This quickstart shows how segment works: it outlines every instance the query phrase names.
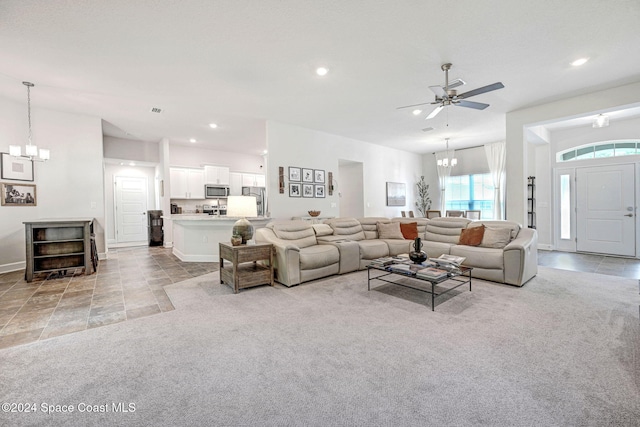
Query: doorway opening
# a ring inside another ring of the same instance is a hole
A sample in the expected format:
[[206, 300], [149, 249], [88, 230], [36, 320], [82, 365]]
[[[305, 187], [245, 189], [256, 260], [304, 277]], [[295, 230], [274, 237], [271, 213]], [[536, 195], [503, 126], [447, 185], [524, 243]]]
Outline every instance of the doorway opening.
[[339, 213], [340, 217], [349, 217], [360, 218], [365, 216], [364, 211], [364, 182], [363, 163], [340, 159], [338, 160], [338, 185], [334, 186], [338, 193], [339, 201]]

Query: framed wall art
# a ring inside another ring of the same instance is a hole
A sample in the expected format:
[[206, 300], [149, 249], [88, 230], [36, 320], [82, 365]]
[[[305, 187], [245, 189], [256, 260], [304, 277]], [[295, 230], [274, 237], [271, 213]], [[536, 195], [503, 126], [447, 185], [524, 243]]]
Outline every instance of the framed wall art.
[[325, 196], [325, 186], [323, 185], [315, 185], [315, 197], [318, 198], [324, 198]]
[[325, 171], [323, 170], [314, 170], [314, 182], [317, 183], [325, 183]]
[[37, 206], [36, 191], [36, 185], [32, 184], [3, 183], [1, 185], [1, 197], [0, 204], [3, 206]]
[[289, 181], [293, 181], [300, 182], [301, 180], [301, 169], [298, 167], [289, 167]]
[[311, 198], [314, 197], [314, 186], [311, 184], [303, 184], [302, 187], [302, 191], [303, 197], [307, 197]]
[[11, 156], [7, 153], [0, 153], [1, 157], [1, 167], [0, 178], [2, 179], [26, 181], [34, 181], [34, 168], [32, 160]]
[[289, 196], [292, 197], [301, 197], [301, 185], [303, 184], [297, 183], [290, 183], [289, 186]]
[[308, 182], [313, 183], [314, 179], [314, 173], [313, 169], [302, 168], [302, 181], [304, 182]]
[[406, 184], [404, 183], [387, 182], [386, 186], [387, 206], [406, 206]]

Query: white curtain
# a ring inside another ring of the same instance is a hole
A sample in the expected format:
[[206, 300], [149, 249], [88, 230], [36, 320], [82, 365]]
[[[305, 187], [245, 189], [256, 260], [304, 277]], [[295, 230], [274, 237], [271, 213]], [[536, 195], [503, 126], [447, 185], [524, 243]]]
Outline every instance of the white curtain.
[[498, 142], [494, 143], [484, 145], [491, 176], [493, 181], [494, 191], [494, 219], [500, 220], [503, 219], [502, 193], [503, 193], [502, 185], [503, 183], [506, 165], [506, 146], [505, 142]]
[[[443, 217], [446, 215], [446, 178], [450, 176], [451, 171], [451, 167], [437, 166], [437, 171], [439, 179], [439, 184], [441, 193], [440, 202], [441, 203], [440, 208]], [[436, 164], [440, 160], [447, 158], [450, 160], [455, 157], [455, 150], [446, 151], [434, 153], [436, 158]]]

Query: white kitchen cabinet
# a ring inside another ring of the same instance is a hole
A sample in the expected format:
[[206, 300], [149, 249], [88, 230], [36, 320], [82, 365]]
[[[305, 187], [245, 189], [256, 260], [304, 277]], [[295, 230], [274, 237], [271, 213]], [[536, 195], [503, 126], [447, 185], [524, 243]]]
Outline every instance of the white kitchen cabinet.
[[205, 179], [205, 184], [222, 185], [230, 185], [230, 168], [223, 166], [204, 166]]
[[241, 173], [235, 172], [230, 172], [230, 195], [234, 196], [238, 196], [242, 195], [243, 178]]
[[256, 174], [242, 173], [242, 186], [259, 187], [265, 187], [266, 185], [265, 175], [261, 174]]
[[179, 168], [170, 168], [170, 197], [173, 199], [205, 199], [204, 187], [205, 175], [203, 169]]

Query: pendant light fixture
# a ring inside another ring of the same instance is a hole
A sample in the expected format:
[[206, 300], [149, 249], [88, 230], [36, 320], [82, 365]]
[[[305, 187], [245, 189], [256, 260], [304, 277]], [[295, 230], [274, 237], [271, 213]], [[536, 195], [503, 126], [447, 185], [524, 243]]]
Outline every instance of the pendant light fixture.
[[9, 145], [9, 154], [14, 157], [18, 157], [35, 161], [45, 161], [50, 159], [50, 151], [47, 149], [40, 149], [39, 151], [37, 146], [32, 144], [31, 108], [30, 93], [30, 89], [35, 85], [30, 82], [22, 82], [27, 88], [27, 98], [28, 120], [28, 139], [24, 155], [22, 153], [22, 147], [19, 145]]
[[457, 160], [454, 156], [454, 153], [449, 151], [449, 138], [446, 138], [446, 156], [442, 159], [437, 160], [437, 165], [440, 166], [447, 168], [448, 167], [453, 167], [457, 165]]

